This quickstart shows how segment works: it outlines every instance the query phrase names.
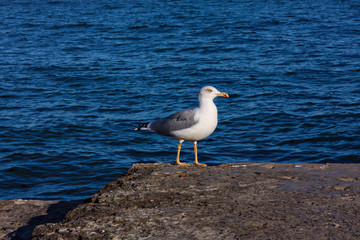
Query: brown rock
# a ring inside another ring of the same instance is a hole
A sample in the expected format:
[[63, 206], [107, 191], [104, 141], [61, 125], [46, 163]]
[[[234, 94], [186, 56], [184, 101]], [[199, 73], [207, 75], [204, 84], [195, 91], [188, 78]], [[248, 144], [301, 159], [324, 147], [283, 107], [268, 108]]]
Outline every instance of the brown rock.
[[67, 202], [63, 201], [54, 201], [32, 200], [16, 199], [18, 200], [0, 200], [0, 239], [4, 240], [11, 239], [30, 239], [33, 231], [36, 226], [42, 224], [60, 222], [68, 211], [74, 208], [82, 202], [78, 201], [71, 201]]
[[210, 167], [183, 167], [166, 164], [135, 164], [126, 175], [108, 184], [84, 203], [68, 213], [61, 223], [48, 223], [36, 227], [33, 233], [33, 239], [194, 239], [360, 239], [360, 165], [352, 164], [347, 165], [337, 164], [318, 165], [314, 164], [268, 164], [237, 163]]

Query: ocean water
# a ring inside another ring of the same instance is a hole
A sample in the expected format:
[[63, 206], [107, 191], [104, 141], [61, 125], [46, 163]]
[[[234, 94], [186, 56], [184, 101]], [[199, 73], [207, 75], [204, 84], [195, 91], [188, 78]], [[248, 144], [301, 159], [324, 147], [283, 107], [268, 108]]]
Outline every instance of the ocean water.
[[[119, 177], [134, 163], [175, 162], [177, 144], [176, 140], [152, 133], [133, 131], [139, 123], [153, 120], [197, 105], [197, 95], [201, 87], [211, 84], [231, 97], [215, 99], [219, 114], [218, 128], [211, 136], [198, 143], [199, 161], [211, 165], [235, 162], [327, 163], [360, 163], [360, 2], [356, 0], [340, 1], [331, 0], [303, 1], [261, 0], [217, 1], [141, 1], [131, 0], [119, 1], [43, 0], [39, 1], [16, 0], [0, 2], [0, 199], [26, 198], [72, 200], [89, 197], [106, 183]], [[180, 161], [193, 163], [193, 146], [191, 142], [184, 142]]]

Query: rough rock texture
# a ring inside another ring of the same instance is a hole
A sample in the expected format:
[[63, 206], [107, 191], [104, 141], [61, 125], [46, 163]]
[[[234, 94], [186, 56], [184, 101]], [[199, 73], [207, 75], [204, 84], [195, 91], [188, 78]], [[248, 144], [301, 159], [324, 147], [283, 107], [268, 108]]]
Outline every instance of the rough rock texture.
[[77, 201], [70, 201], [66, 202], [62, 201], [53, 201], [31, 200], [18, 199], [16, 200], [4, 200], [0, 201], [0, 239], [4, 240], [13, 239], [30, 239], [33, 231], [36, 226], [42, 224], [60, 222], [68, 211], [78, 206], [81, 202]]
[[84, 203], [68, 213], [61, 223], [49, 223], [35, 227], [32, 239], [205, 239], [360, 239], [360, 165], [329, 164], [325, 165], [307, 164], [238, 163], [236, 164], [226, 164], [213, 167], [183, 167], [166, 164], [135, 164], [126, 175], [108, 184]]

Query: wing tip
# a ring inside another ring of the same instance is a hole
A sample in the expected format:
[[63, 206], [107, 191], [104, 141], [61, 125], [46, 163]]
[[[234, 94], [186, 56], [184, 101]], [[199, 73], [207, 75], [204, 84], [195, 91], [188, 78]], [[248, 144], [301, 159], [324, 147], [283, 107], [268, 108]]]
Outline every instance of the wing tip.
[[134, 129], [137, 131], [145, 130], [149, 130], [148, 127], [148, 125], [151, 123], [149, 122], [145, 123], [138, 124], [140, 125], [136, 128]]

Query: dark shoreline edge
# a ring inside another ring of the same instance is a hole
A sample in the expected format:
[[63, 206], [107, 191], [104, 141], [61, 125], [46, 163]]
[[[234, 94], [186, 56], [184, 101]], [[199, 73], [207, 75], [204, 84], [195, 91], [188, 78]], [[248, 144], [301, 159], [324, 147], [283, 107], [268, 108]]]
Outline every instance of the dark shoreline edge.
[[106, 185], [90, 198], [83, 201], [50, 201], [17, 199], [17, 200], [0, 200], [0, 239], [55, 239], [59, 237], [66, 239], [76, 239], [80, 238], [91, 239], [125, 237], [130, 239], [143, 238], [165, 239], [174, 237], [199, 239], [205, 237], [219, 239], [251, 238], [260, 239], [265, 236], [269, 239], [282, 238], [323, 238], [332, 237], [344, 239], [355, 239], [360, 237], [360, 164], [299, 164], [259, 163], [234, 163], [208, 167], [183, 167], [160, 163], [151, 164], [134, 164], [129, 171], [118, 179]]

